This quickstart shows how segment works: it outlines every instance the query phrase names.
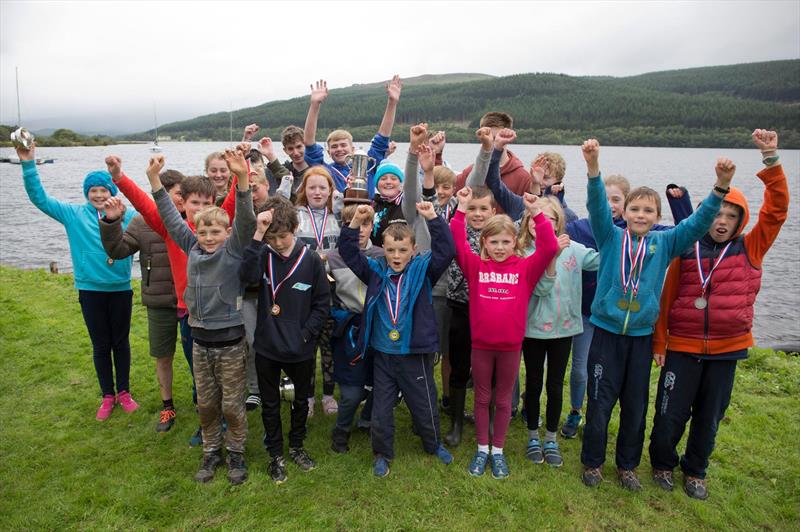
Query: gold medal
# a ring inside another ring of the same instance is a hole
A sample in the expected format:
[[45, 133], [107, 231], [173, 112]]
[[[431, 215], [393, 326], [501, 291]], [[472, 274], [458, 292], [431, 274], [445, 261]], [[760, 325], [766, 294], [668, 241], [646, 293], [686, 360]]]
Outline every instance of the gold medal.
[[639, 312], [641, 307], [640, 308], [640, 303], [635, 299], [634, 299], [629, 303], [629, 308], [630, 312], [635, 313]]
[[389, 332], [388, 336], [390, 340], [394, 341], [398, 341], [400, 338], [400, 334], [398, 330], [394, 329], [393, 329]]
[[277, 304], [273, 304], [271, 308], [271, 313], [273, 316], [277, 316], [280, 314], [281, 310], [280, 306]]
[[628, 302], [625, 298], [621, 298], [623, 299], [618, 300], [617, 305], [618, 308], [623, 311], [628, 309]]
[[695, 299], [694, 304], [695, 308], [702, 310], [706, 308], [707, 306], [707, 300], [703, 297], [702, 296]]

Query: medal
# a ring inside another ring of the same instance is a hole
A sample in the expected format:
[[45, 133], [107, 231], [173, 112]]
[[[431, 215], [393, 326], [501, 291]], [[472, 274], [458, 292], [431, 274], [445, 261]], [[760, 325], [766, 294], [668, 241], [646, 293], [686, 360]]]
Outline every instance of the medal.
[[700, 310], [707, 308], [708, 302], [705, 295], [708, 285], [715, 270], [723, 260], [728, 250], [733, 242], [731, 240], [725, 247], [718, 257], [716, 262], [712, 267], [707, 276], [704, 275], [700, 253], [700, 247], [699, 242], [695, 242], [695, 252], [697, 265], [701, 286], [701, 295], [694, 302], [694, 307]]
[[397, 282], [395, 299], [394, 304], [391, 299], [389, 287], [387, 286], [385, 290], [385, 296], [393, 327], [389, 332], [388, 336], [391, 341], [398, 341], [401, 336], [397, 326], [401, 296], [402, 283], [404, 274], [401, 274]]
[[625, 298], [621, 298], [623, 299], [618, 300], [617, 305], [618, 308], [623, 311], [628, 309], [628, 302]]
[[[646, 237], [641, 237], [637, 245], [636, 251], [633, 253], [632, 240], [633, 240], [629, 229], [626, 229], [623, 237], [620, 263], [621, 271], [622, 294], [626, 295], [630, 286], [633, 292], [633, 298], [638, 292], [646, 247]], [[630, 265], [629, 269], [626, 269], [626, 254]]]
[[317, 249], [323, 249], [322, 241], [323, 243], [324, 234], [327, 223], [328, 217], [328, 213], [327, 209], [324, 210], [324, 214], [321, 226], [319, 228], [312, 210], [309, 206], [306, 206], [310, 219], [314, 233], [314, 236], [317, 243]]
[[640, 303], [635, 299], [634, 299], [630, 302], [629, 306], [630, 312], [635, 313], [639, 312], [641, 307], [640, 308]]
[[271, 315], [276, 316], [280, 315], [281, 310], [280, 306], [276, 303], [276, 299], [279, 292], [284, 283], [289, 279], [301, 264], [308, 250], [307, 246], [303, 246], [302, 251], [292, 267], [283, 280], [276, 284], [274, 279], [273, 260], [273, 253], [268, 253], [268, 263], [269, 285], [272, 297], [273, 304], [271, 308]]

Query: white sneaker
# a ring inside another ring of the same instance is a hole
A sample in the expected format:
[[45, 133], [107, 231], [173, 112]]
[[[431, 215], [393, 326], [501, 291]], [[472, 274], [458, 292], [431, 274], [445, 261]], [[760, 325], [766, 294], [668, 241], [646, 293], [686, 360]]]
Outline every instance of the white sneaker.
[[322, 400], [322, 404], [323, 412], [327, 415], [336, 414], [338, 411], [338, 404], [332, 395], [323, 395]]
[[308, 400], [308, 418], [314, 417], [315, 398], [313, 397], [309, 397]]

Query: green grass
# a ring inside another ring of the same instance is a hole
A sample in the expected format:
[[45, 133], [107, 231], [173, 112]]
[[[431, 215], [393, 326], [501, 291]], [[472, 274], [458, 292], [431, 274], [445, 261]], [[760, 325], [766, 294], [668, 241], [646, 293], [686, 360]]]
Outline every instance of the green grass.
[[91, 347], [82, 319], [71, 277], [0, 266], [0, 529], [274, 529], [505, 529], [740, 529], [797, 530], [800, 526], [800, 446], [796, 441], [800, 420], [800, 360], [773, 351], [755, 350], [748, 361], [740, 364], [730, 409], [721, 427], [709, 470], [709, 501], [692, 501], [679, 489], [667, 494], [652, 485], [646, 450], [640, 471], [645, 489], [639, 494], [625, 493], [613, 480], [613, 446], [618, 420], [612, 420], [605, 484], [590, 491], [580, 483], [580, 440], [562, 441], [565, 466], [557, 470], [533, 465], [524, 460], [525, 430], [519, 419], [512, 421], [506, 451], [512, 475], [506, 481], [469, 477], [465, 470], [474, 448], [474, 433], [468, 425], [465, 442], [455, 451], [455, 463], [447, 467], [422, 452], [419, 440], [412, 435], [406, 408], [397, 409], [396, 460], [387, 479], [374, 479], [371, 473], [371, 455], [367, 436], [355, 433], [348, 455], [336, 455], [328, 449], [334, 419], [318, 413], [310, 422], [307, 446], [319, 468], [305, 475], [290, 463], [288, 483], [275, 487], [266, 474], [266, 456], [261, 443], [263, 430], [258, 412], [249, 414], [250, 432], [247, 449], [250, 479], [240, 487], [229, 486], [223, 471], [208, 485], [198, 485], [191, 479], [200, 461], [201, 450], [188, 448], [188, 440], [197, 425], [191, 404], [189, 375], [183, 357], [176, 357], [175, 388], [178, 421], [173, 431], [161, 436], [153, 431], [160, 405], [152, 360], [147, 354], [146, 313], [138, 302], [134, 307], [131, 340], [133, 350], [132, 391], [142, 408], [129, 416], [117, 409], [105, 424], [94, 420], [100, 394], [91, 361]]

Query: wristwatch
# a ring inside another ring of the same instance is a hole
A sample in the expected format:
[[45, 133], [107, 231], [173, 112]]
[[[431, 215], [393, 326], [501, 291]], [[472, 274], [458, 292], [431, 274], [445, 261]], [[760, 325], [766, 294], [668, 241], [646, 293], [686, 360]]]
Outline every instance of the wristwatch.
[[730, 191], [730, 187], [726, 188], [723, 188], [717, 185], [715, 185], [713, 189], [715, 191], [723, 195], [727, 195]]

